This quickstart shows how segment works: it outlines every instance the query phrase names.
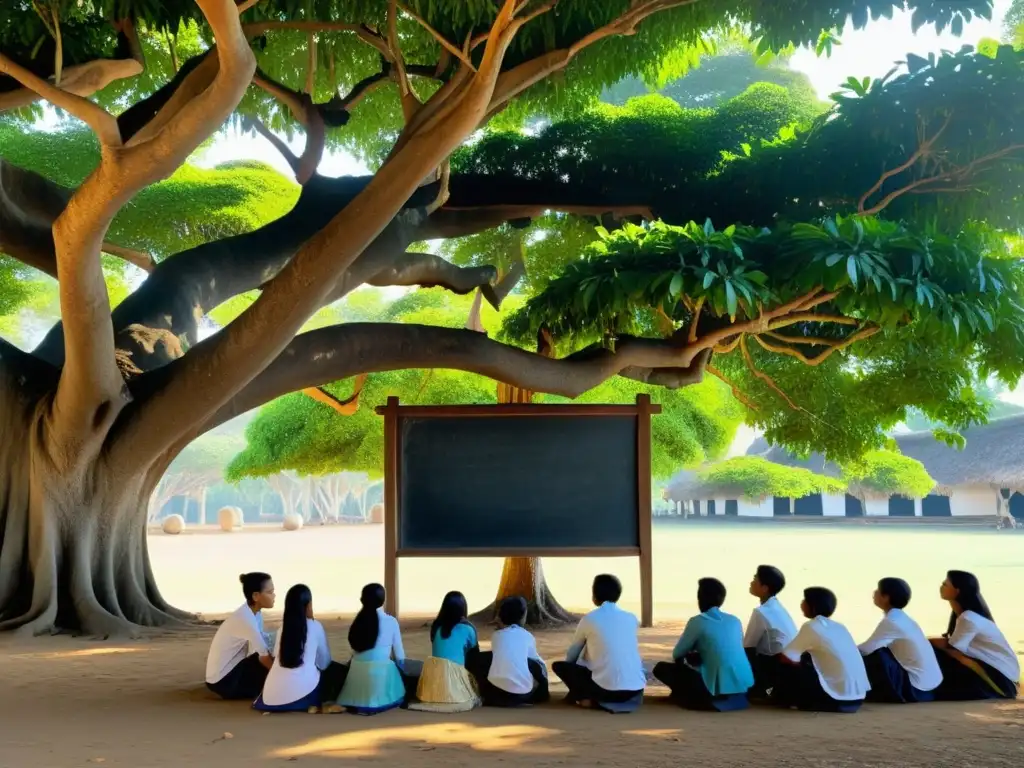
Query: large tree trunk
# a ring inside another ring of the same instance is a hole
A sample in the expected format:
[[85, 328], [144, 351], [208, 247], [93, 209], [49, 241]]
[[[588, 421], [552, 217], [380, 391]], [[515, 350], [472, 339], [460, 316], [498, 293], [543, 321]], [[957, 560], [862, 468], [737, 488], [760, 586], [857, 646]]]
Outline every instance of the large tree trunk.
[[101, 637], [136, 635], [140, 626], [154, 627], [176, 625], [193, 617], [169, 607], [156, 589], [147, 549], [148, 500], [159, 477], [151, 473], [136, 473], [134, 477], [107, 464], [102, 455], [94, 462], [71, 473], [59, 471], [52, 457], [64, 455], [70, 446], [56, 445], [43, 426], [48, 398], [35, 402], [0, 378], [0, 423], [3, 439], [0, 443], [0, 630], [18, 629], [37, 634], [64, 630]]
[[488, 623], [496, 621], [498, 607], [505, 598], [516, 596], [525, 597], [528, 605], [527, 624], [532, 627], [547, 628], [562, 626], [578, 621], [579, 617], [566, 611], [553, 596], [546, 583], [540, 558], [536, 557], [509, 557], [505, 559], [501, 578], [495, 600], [488, 606], [474, 615], [474, 621]]

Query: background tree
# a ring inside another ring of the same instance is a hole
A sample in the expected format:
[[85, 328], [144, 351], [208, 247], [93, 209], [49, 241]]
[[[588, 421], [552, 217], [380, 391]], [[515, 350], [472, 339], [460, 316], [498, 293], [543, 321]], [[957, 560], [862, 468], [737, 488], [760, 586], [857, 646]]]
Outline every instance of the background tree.
[[[96, 168], [73, 190], [4, 161], [0, 171], [0, 248], [9, 256], [58, 279], [62, 321], [32, 353], [0, 345], [0, 417], [7, 440], [0, 449], [5, 493], [0, 554], [0, 627], [46, 632], [58, 626], [104, 635], [188, 618], [165, 604], [153, 579], [145, 543], [145, 500], [174, 456], [197, 435], [280, 395], [361, 374], [403, 369], [452, 368], [482, 374], [531, 390], [576, 396], [620, 372], [653, 383], [689, 384], [699, 379], [716, 340], [699, 327], [699, 341], [682, 348], [663, 338], [594, 349], [559, 359], [537, 355], [465, 330], [414, 325], [346, 323], [295, 335], [316, 311], [361, 285], [443, 285], [460, 294], [479, 288], [497, 305], [509, 290], [494, 267], [459, 268], [436, 256], [407, 250], [414, 242], [475, 233], [524, 216], [522, 189], [450, 170], [451, 154], [496, 113], [563, 117], [624, 76], [650, 71], [726, 19], [748, 25], [765, 49], [812, 42], [852, 11], [855, 27], [897, 6], [890, 0], [755, 4], [734, 0], [610, 0], [600, 2], [417, 0], [404, 9], [384, 0], [340, 4], [327, 0], [299, 8], [289, 0], [267, 0], [250, 7], [223, 0], [96, 4], [57, 0], [47, 22], [28, 3], [0, 9], [0, 91], [6, 108], [23, 108], [41, 97], [83, 121], [103, 147]], [[169, 256], [112, 312], [100, 260], [113, 218], [142, 190], [170, 175], [240, 107], [240, 115], [304, 129], [307, 141], [299, 158], [279, 142], [303, 189], [290, 212], [254, 232], [216, 240]], [[190, 22], [217, 45], [179, 65], [173, 78], [155, 91], [144, 78], [112, 98], [85, 99], [97, 89], [140, 74], [144, 47], [158, 29], [176, 34]], [[314, 173], [330, 133], [360, 144], [378, 171], [369, 179], [326, 179]], [[991, 15], [991, 0], [910, 0], [918, 21], [961, 24], [967, 14]], [[1020, 361], [1004, 311], [989, 330], [960, 329], [963, 342]], [[209, 311], [235, 296], [259, 289], [259, 298], [223, 330], [199, 342], [200, 321]], [[595, 187], [578, 188], [571, 207], [594, 215], [650, 200], [609, 201]], [[528, 201], [533, 210], [566, 210], [567, 198], [538, 183]], [[991, 90], [974, 88], [957, 96], [982, 115]], [[999, 56], [1007, 74], [992, 85], [1013, 92], [1019, 60]], [[996, 135], [945, 132], [976, 149]], [[985, 263], [983, 272], [1014, 292], [1016, 282]], [[806, 301], [828, 305], [828, 289]], [[740, 219], [758, 220], [754, 207]]]
[[847, 481], [850, 493], [860, 499], [864, 506], [868, 497], [881, 497], [900, 496], [908, 498], [925, 498], [935, 486], [935, 481], [919, 461], [890, 450], [876, 450], [867, 453], [856, 461], [845, 463], [842, 467], [843, 478]]
[[816, 494], [837, 494], [845, 491], [847, 485], [843, 481], [815, 473], [803, 468], [783, 466], [755, 456], [739, 456], [701, 468], [693, 475], [706, 497], [725, 498], [742, 498], [759, 502], [769, 497], [790, 498], [800, 498]]
[[147, 517], [150, 523], [158, 521], [165, 506], [175, 497], [183, 496], [198, 501], [200, 523], [211, 522], [206, 519], [206, 504], [207, 490], [221, 481], [228, 463], [243, 444], [238, 435], [210, 433], [194, 441], [181, 452], [170, 465], [150, 497]]

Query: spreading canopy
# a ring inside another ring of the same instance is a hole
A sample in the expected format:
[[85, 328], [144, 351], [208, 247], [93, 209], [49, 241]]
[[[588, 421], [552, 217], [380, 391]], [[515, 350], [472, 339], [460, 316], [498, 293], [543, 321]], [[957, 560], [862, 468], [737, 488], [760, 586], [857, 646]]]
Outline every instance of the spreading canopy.
[[923, 498], [929, 494], [936, 485], [935, 481], [929, 474], [923, 464], [912, 458], [893, 451], [885, 450], [869, 451], [857, 461], [845, 463], [842, 468], [843, 477], [848, 483], [852, 493], [868, 496], [901, 496], [909, 498]]
[[814, 473], [807, 469], [783, 466], [759, 457], [743, 456], [736, 457], [701, 468], [696, 474], [706, 498], [743, 498], [753, 501], [760, 501], [768, 497], [791, 498], [801, 498], [817, 494], [839, 494], [845, 492], [846, 484], [839, 480]]

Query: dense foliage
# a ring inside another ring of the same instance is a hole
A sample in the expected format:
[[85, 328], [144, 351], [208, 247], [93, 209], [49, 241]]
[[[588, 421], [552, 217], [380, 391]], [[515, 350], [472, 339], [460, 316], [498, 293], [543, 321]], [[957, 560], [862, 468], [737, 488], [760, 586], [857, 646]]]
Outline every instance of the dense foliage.
[[802, 468], [789, 467], [774, 463], [760, 457], [744, 456], [733, 458], [704, 467], [696, 473], [703, 485], [702, 490], [708, 498], [743, 498], [754, 501], [760, 501], [768, 497], [791, 498], [801, 498], [816, 494], [842, 494], [846, 488], [845, 483], [834, 478], [823, 476]]
[[843, 464], [843, 477], [848, 482], [851, 493], [866, 496], [889, 496], [896, 495], [911, 498], [925, 498], [935, 486], [935, 482], [921, 463], [914, 459], [892, 451], [881, 450], [869, 452], [856, 461]]

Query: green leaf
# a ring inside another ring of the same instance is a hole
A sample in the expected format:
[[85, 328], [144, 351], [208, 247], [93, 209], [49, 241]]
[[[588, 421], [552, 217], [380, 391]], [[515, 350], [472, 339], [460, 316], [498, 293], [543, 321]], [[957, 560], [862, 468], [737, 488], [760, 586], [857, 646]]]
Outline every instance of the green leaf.
[[706, 291], [713, 283], [717, 277], [716, 273], [709, 270], [706, 273], [703, 280], [703, 287]]
[[678, 297], [682, 291], [684, 279], [683, 272], [676, 272], [671, 281], [669, 288], [669, 292], [672, 297]]
[[858, 274], [856, 261], [856, 257], [851, 255], [847, 260], [847, 272], [854, 287], [858, 287]]
[[843, 259], [845, 255], [836, 253], [838, 254], [832, 254], [827, 257], [825, 261], [827, 267], [833, 267]]
[[726, 280], [725, 285], [727, 307], [730, 319], [734, 321], [736, 317], [737, 307], [737, 295], [731, 280]]

